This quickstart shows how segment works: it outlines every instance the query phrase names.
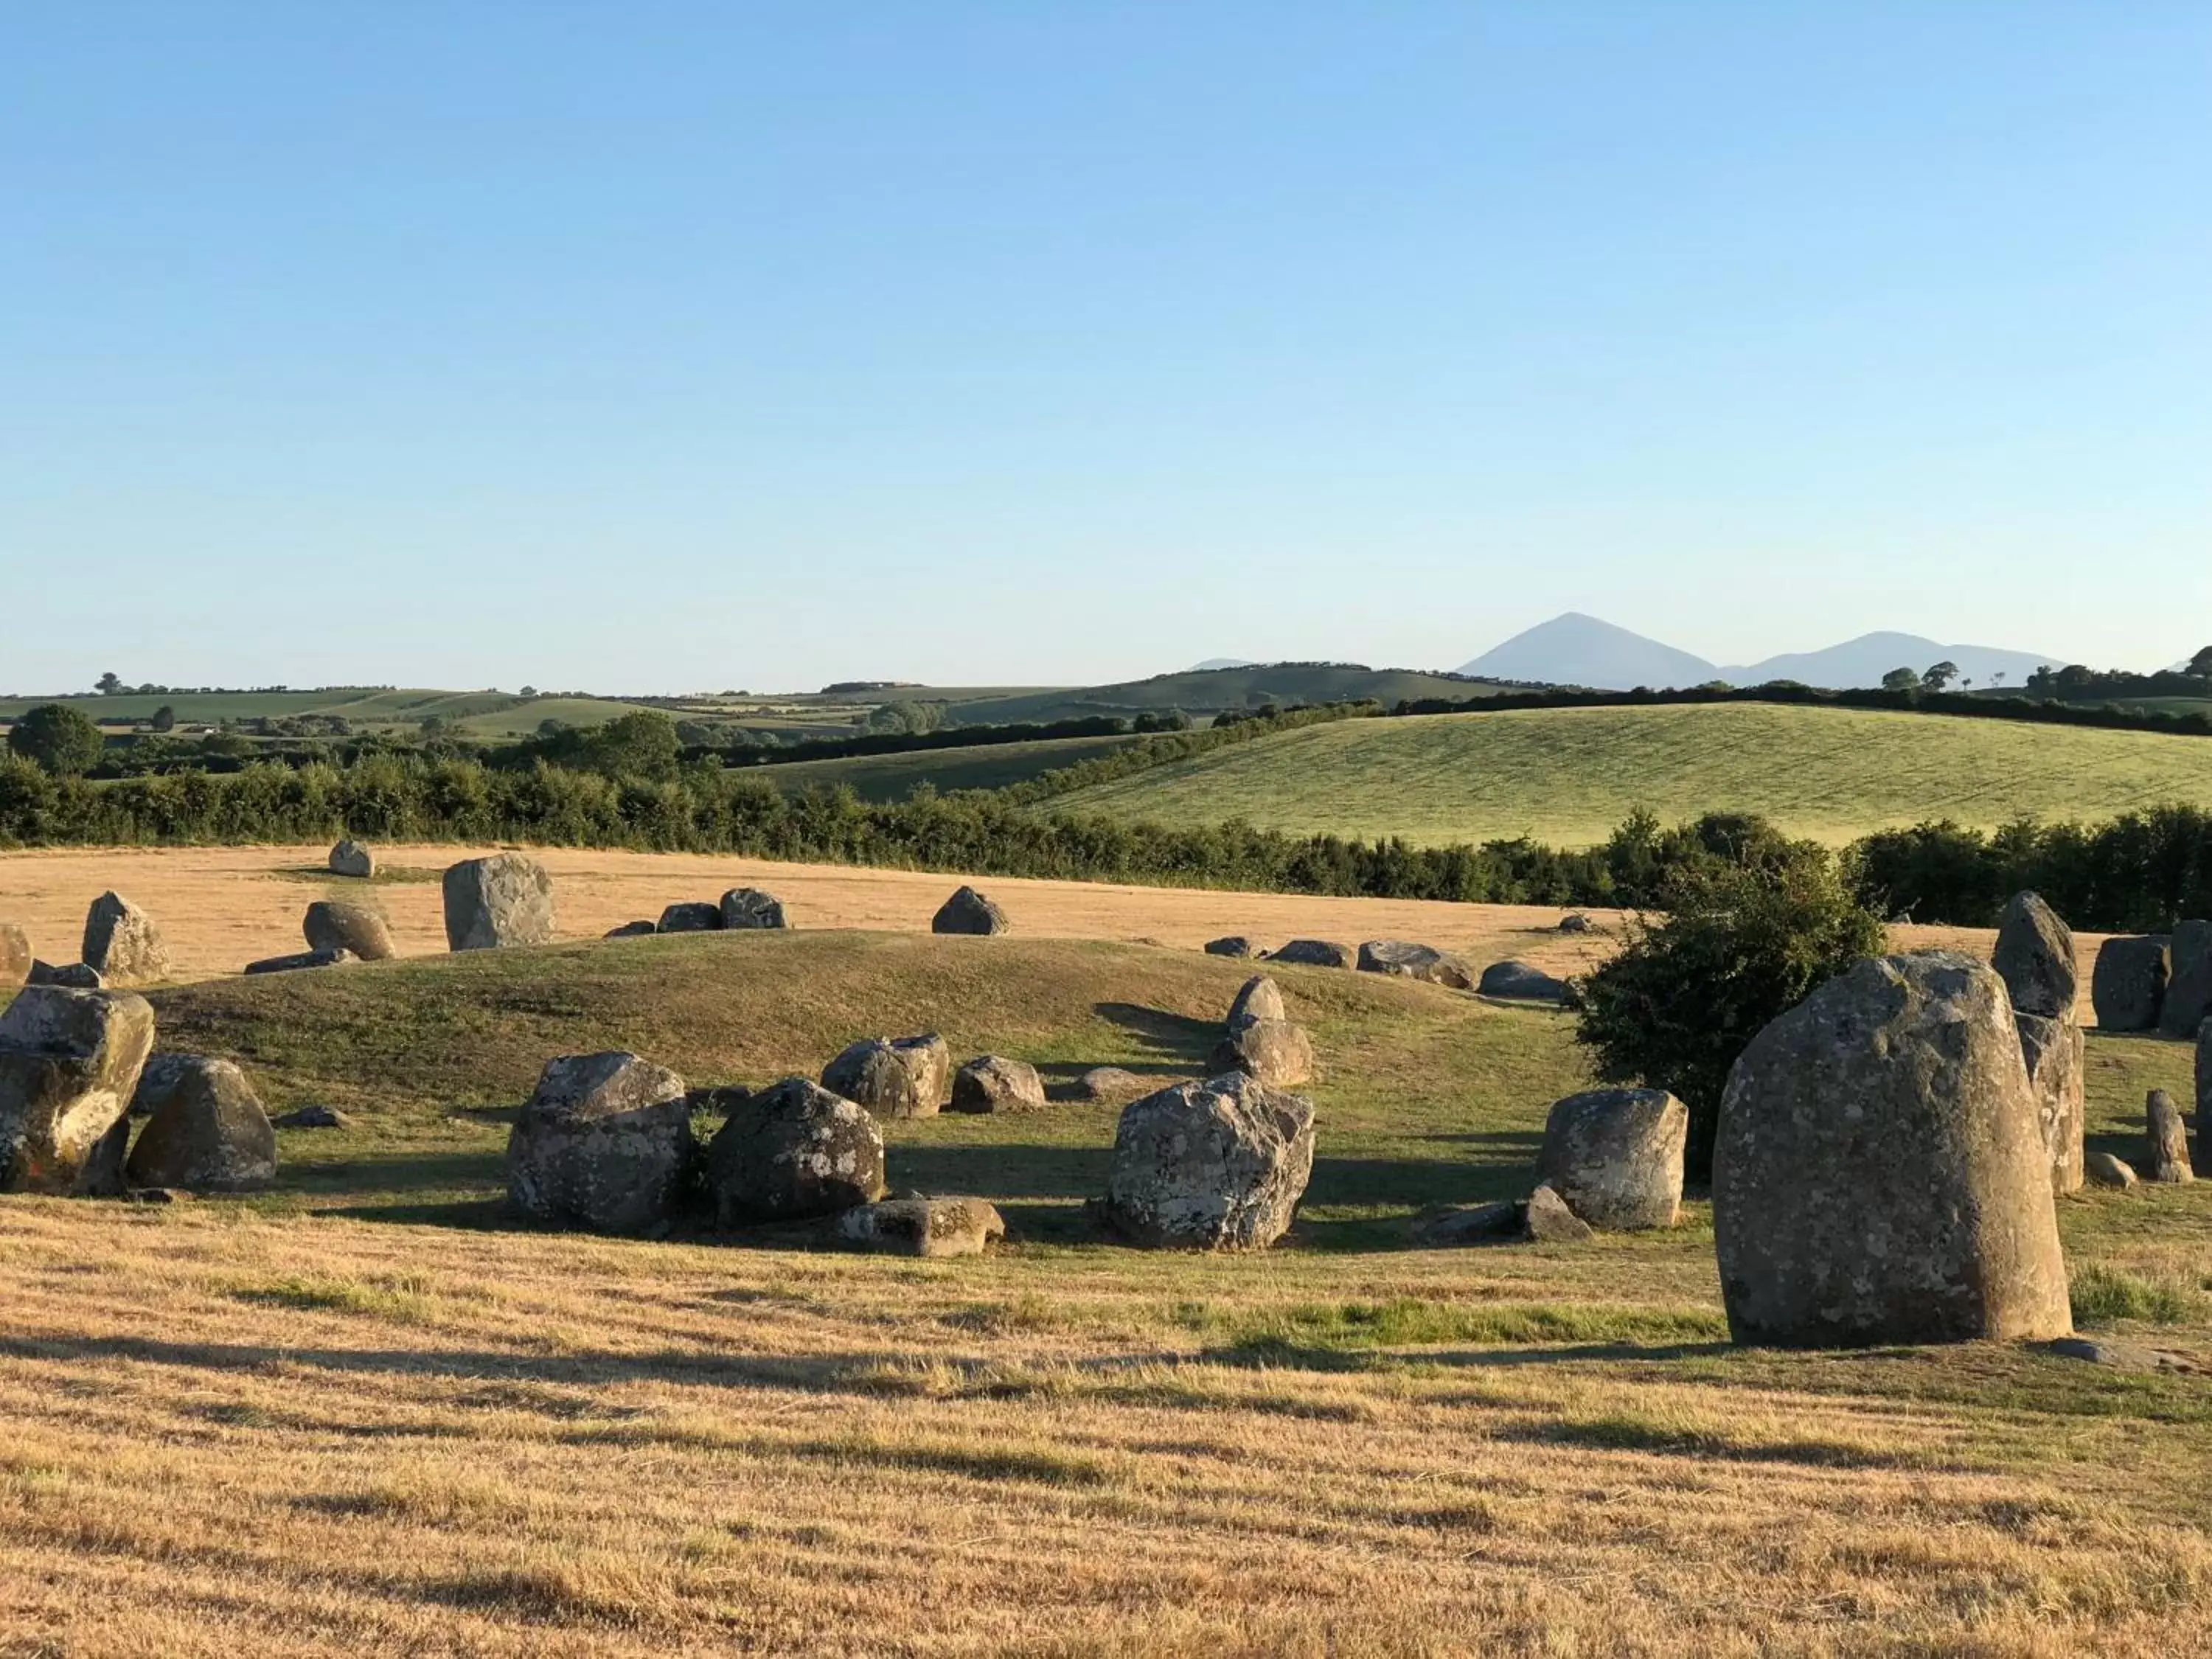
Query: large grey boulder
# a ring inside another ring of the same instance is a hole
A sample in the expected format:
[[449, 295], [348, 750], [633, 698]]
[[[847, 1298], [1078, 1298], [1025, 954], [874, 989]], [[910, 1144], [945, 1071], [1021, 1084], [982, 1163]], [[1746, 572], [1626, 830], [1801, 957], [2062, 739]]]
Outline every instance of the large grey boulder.
[[2152, 1182], [2172, 1184], [2188, 1183], [2194, 1180], [2185, 1120], [2180, 1109], [2166, 1090], [2151, 1090], [2146, 1097], [2146, 1144], [2145, 1177]]
[[2160, 1030], [2170, 1038], [2193, 1039], [2203, 1023], [2212, 1015], [2212, 921], [2189, 920], [2177, 923], [2170, 941], [2170, 975], [2160, 1011]]
[[1539, 1174], [1581, 1219], [1601, 1231], [1671, 1228], [1677, 1220], [1683, 1184], [1688, 1113], [1683, 1103], [1665, 1090], [1608, 1087], [1579, 1093], [1558, 1101], [1550, 1109], [1539, 1162]]
[[682, 902], [666, 905], [656, 924], [655, 932], [660, 934], [668, 934], [723, 930], [724, 925], [722, 908], [718, 903], [704, 902]]
[[1257, 947], [1248, 936], [1229, 935], [1207, 941], [1202, 948], [1206, 954], [1232, 958], [1249, 958], [1257, 954]]
[[2099, 1151], [2089, 1154], [2086, 1161], [2087, 1182], [2096, 1186], [2123, 1190], [2135, 1188], [2141, 1179], [2133, 1166], [2110, 1152]]
[[2083, 1030], [2072, 1019], [2015, 1013], [2023, 1059], [2051, 1165], [2053, 1191], [2061, 1194], [2080, 1189], [2084, 1176], [2086, 1050]]
[[201, 1192], [239, 1192], [265, 1187], [276, 1178], [276, 1137], [264, 1109], [241, 1069], [230, 1060], [197, 1055], [177, 1055], [163, 1073], [162, 1085], [149, 1102], [146, 1122], [131, 1149], [124, 1168], [129, 1186]]
[[1315, 939], [1298, 939], [1289, 941], [1268, 958], [1275, 963], [1346, 969], [1353, 966], [1355, 957], [1351, 948], [1337, 942]]
[[1241, 1073], [1176, 1085], [1129, 1103], [1119, 1121], [1103, 1209], [1108, 1223], [1130, 1241], [1147, 1246], [1206, 1249], [1263, 1249], [1279, 1238], [1290, 1225], [1310, 1176], [1314, 1148], [1314, 1111], [1307, 1097], [1273, 1088]]
[[244, 974], [256, 975], [344, 966], [357, 960], [351, 952], [344, 950], [317, 950], [260, 959], [245, 965]]
[[149, 1003], [129, 993], [26, 987], [0, 1012], [0, 1191], [68, 1195], [92, 1193], [119, 1164], [112, 1145], [103, 1164], [101, 1144], [123, 1121], [154, 1041], [155, 1017]]
[[443, 873], [442, 890], [446, 931], [451, 951], [542, 945], [554, 939], [556, 922], [552, 878], [539, 862], [520, 853], [504, 853], [455, 864]]
[[1123, 1100], [1146, 1092], [1151, 1086], [1146, 1079], [1119, 1066], [1102, 1066], [1088, 1069], [1078, 1076], [1069, 1086], [1069, 1093], [1075, 1100], [1095, 1103]]
[[1283, 1020], [1289, 1017], [1279, 988], [1271, 977], [1263, 974], [1254, 976], [1244, 982], [1231, 1003], [1225, 1024], [1232, 1032], [1260, 1020]]
[[303, 915], [302, 932], [311, 952], [345, 952], [359, 961], [380, 961], [396, 958], [398, 953], [386, 917], [370, 905], [344, 901], [321, 900], [310, 903]]
[[720, 1225], [726, 1227], [830, 1215], [878, 1200], [884, 1192], [884, 1144], [878, 1126], [864, 1109], [802, 1078], [788, 1078], [739, 1102], [709, 1146], [707, 1176]]
[[1508, 960], [1491, 964], [1484, 969], [1477, 987], [1482, 994], [1502, 999], [1556, 1002], [1565, 1000], [1568, 988], [1565, 982], [1522, 961]]
[[927, 1258], [981, 1255], [989, 1244], [1004, 1239], [1006, 1227], [995, 1206], [980, 1198], [898, 1198], [856, 1206], [839, 1215], [836, 1230], [839, 1238], [862, 1249]]
[[789, 927], [784, 905], [772, 895], [754, 888], [735, 888], [725, 893], [719, 903], [724, 928], [733, 930], [783, 929]]
[[26, 981], [28, 986], [95, 991], [107, 988], [106, 978], [100, 973], [83, 963], [54, 965], [33, 960]]
[[971, 886], [963, 885], [936, 911], [931, 927], [938, 934], [995, 935], [1007, 932], [1010, 925], [1003, 909]]
[[2031, 890], [2015, 894], [2002, 912], [1991, 963], [2007, 986], [2015, 1012], [2050, 1018], [2071, 1018], [2076, 1002], [2078, 974], [2072, 930], [2041, 897]]
[[2169, 941], [2165, 936], [2114, 936], [2101, 945], [2092, 972], [2092, 1001], [2100, 1028], [2111, 1033], [2154, 1030], [2160, 1023], [2170, 969]]
[[11, 922], [0, 922], [0, 1002], [3, 1002], [27, 982], [35, 959], [26, 932], [20, 925]]
[[822, 1086], [880, 1116], [903, 1119], [935, 1115], [950, 1098], [952, 1069], [950, 1048], [941, 1036], [928, 1034], [909, 1037], [863, 1039], [848, 1046], [826, 1066], [821, 1077]]
[[992, 1113], [1039, 1109], [1048, 1103], [1042, 1079], [1033, 1065], [995, 1055], [975, 1058], [959, 1068], [952, 1079], [950, 1109], [967, 1113]]
[[2212, 1019], [2199, 1027], [2195, 1050], [2194, 1071], [2196, 1129], [2201, 1140], [2212, 1133]]
[[1208, 1070], [1213, 1073], [1242, 1073], [1274, 1087], [1293, 1087], [1310, 1081], [1314, 1068], [1314, 1051], [1310, 1036], [1303, 1028], [1285, 1019], [1256, 1019], [1229, 1030], [1214, 1048], [1208, 1060]]
[[341, 839], [331, 848], [327, 860], [329, 869], [334, 875], [362, 879], [373, 878], [376, 870], [374, 853], [368, 847], [349, 837]]
[[681, 1198], [696, 1155], [684, 1080], [675, 1073], [629, 1053], [606, 1052], [550, 1060], [511, 1130], [507, 1155], [508, 1199], [513, 1209], [539, 1222], [617, 1234], [642, 1233], [669, 1218]]
[[1421, 944], [1395, 940], [1372, 940], [1360, 945], [1357, 967], [1363, 971], [1413, 979], [1464, 991], [1474, 989], [1477, 981], [1474, 971], [1461, 957]]
[[1537, 1243], [1578, 1243], [1589, 1240], [1595, 1231], [1590, 1222], [1576, 1213], [1575, 1210], [1552, 1184], [1546, 1182], [1535, 1187], [1522, 1212], [1526, 1237]]
[[172, 962], [158, 929], [146, 912], [112, 890], [102, 894], [89, 908], [83, 933], [81, 962], [101, 975], [106, 984], [119, 986], [155, 982], [171, 977]]
[[2067, 1279], [2056, 1223], [2050, 1163], [2006, 987], [1992, 968], [1961, 957], [1932, 954], [1868, 959], [1829, 981], [1754, 1036], [1732, 1069], [1720, 1109], [1712, 1185], [1716, 1241], [1731, 1332], [1739, 1342], [1818, 1346], [2057, 1337], [2071, 1330]]

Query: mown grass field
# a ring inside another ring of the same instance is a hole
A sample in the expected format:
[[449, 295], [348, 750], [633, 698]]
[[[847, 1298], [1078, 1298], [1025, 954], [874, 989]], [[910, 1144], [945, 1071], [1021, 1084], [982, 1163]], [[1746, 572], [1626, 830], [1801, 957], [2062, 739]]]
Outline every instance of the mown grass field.
[[[2212, 1613], [2212, 1396], [2202, 1375], [2128, 1372], [2003, 1345], [1819, 1355], [1727, 1347], [1702, 1205], [1677, 1232], [1565, 1247], [1419, 1248], [1413, 1206], [1524, 1191], [1547, 1103], [1584, 1076], [1563, 1017], [1350, 974], [1285, 969], [1279, 977], [1319, 1043], [1320, 1146], [1308, 1210], [1282, 1248], [1243, 1260], [1134, 1252], [1097, 1241], [1079, 1200], [1100, 1189], [1116, 1113], [1103, 1105], [889, 1126], [893, 1183], [994, 1197], [1014, 1235], [994, 1258], [929, 1264], [694, 1234], [648, 1243], [515, 1230], [497, 1207], [505, 1115], [550, 1053], [634, 1045], [703, 1084], [811, 1070], [854, 1035], [927, 1029], [1068, 1071], [1110, 1061], [1165, 1079], [1196, 1066], [1243, 968], [1191, 953], [1107, 943], [825, 933], [613, 941], [161, 991], [164, 1041], [240, 1058], [274, 1109], [324, 1100], [356, 1115], [349, 1131], [285, 1131], [278, 1192], [166, 1207], [0, 1200], [0, 1645], [21, 1653], [1183, 1655], [2131, 1654], [2194, 1650]], [[2060, 1211], [2081, 1307], [2122, 1335], [2212, 1364], [2207, 1285], [2212, 1186], [2069, 1199]], [[2092, 1037], [2092, 1144], [2131, 1148], [2146, 1086], [2186, 1086], [2181, 1046]]]
[[850, 786], [865, 801], [884, 802], [902, 799], [925, 781], [940, 791], [997, 788], [1029, 781], [1046, 772], [1074, 764], [1141, 739], [1133, 737], [1103, 736], [970, 746], [935, 750], [769, 764], [750, 769], [748, 773], [786, 790]]
[[1184, 826], [1243, 819], [1262, 828], [1441, 844], [1525, 835], [1544, 843], [1575, 847], [1599, 842], [1639, 805], [1670, 823], [1717, 810], [1763, 812], [1791, 832], [1838, 845], [1875, 830], [1940, 818], [1990, 828], [2027, 813], [2051, 820], [2107, 818], [2128, 809], [2178, 800], [2212, 803], [2212, 739], [1923, 714], [1756, 705], [1536, 710], [1340, 722], [1266, 738], [1059, 797], [1050, 809]]

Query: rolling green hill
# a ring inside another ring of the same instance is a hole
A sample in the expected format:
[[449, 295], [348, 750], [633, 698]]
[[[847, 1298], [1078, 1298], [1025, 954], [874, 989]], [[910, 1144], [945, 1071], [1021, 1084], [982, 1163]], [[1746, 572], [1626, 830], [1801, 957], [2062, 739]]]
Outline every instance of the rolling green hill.
[[[1486, 683], [1414, 671], [1375, 670], [1353, 665], [1278, 664], [1215, 670], [1194, 670], [1122, 684], [957, 702], [951, 714], [960, 725], [1054, 720], [1096, 714], [1123, 714], [1179, 708], [1195, 715], [1253, 708], [1272, 702], [1284, 706], [1373, 699], [1387, 704], [1426, 698], [1466, 699], [1501, 689]], [[920, 691], [904, 695], [927, 696], [939, 694]]]
[[757, 777], [786, 790], [850, 785], [865, 801], [884, 802], [904, 799], [918, 784], [927, 782], [940, 791], [998, 788], [1021, 782], [1141, 739], [1133, 737], [1106, 736], [1056, 739], [769, 764], [749, 769], [744, 775]]
[[1262, 828], [1444, 844], [1525, 835], [1550, 844], [1577, 847], [1599, 842], [1637, 805], [1671, 822], [1724, 809], [1760, 811], [1793, 832], [1838, 845], [1875, 829], [1944, 817], [1988, 828], [2027, 813], [2049, 820], [2106, 818], [2130, 808], [2178, 799], [2212, 804], [2212, 739], [1847, 709], [1737, 704], [1521, 711], [1347, 721], [1271, 738], [1073, 793], [1053, 800], [1052, 811], [1097, 812], [1126, 821], [1196, 825], [1242, 818]]

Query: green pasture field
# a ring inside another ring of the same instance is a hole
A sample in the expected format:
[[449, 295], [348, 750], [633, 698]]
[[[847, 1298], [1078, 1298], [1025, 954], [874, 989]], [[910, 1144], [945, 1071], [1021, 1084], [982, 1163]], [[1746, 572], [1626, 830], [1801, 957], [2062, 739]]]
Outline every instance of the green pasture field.
[[992, 789], [1026, 781], [1045, 772], [1071, 765], [1142, 739], [1133, 737], [1100, 736], [769, 764], [749, 769], [746, 775], [758, 777], [787, 791], [848, 785], [866, 801], [885, 802], [902, 799], [925, 781], [942, 792], [963, 789]]

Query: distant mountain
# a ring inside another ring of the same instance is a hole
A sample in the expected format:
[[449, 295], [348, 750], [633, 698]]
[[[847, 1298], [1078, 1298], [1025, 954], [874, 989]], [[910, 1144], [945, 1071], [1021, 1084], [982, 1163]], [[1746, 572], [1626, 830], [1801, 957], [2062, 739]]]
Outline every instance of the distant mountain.
[[1646, 686], [1656, 689], [1693, 686], [1720, 677], [1720, 671], [1706, 660], [1583, 613], [1569, 612], [1520, 633], [1463, 665], [1457, 672], [1467, 675], [1619, 690]]
[[1990, 685], [1995, 675], [2003, 674], [2005, 684], [2019, 685], [2040, 665], [2063, 666], [2066, 658], [1966, 644], [1943, 644], [1924, 637], [1894, 632], [1875, 632], [1819, 651], [1778, 655], [1752, 665], [1721, 669], [1718, 675], [1739, 685], [1754, 685], [1772, 679], [1789, 679], [1832, 690], [1878, 686], [1885, 674], [1900, 666], [1923, 671], [1939, 661], [1950, 660], [1977, 688]]
[[1198, 672], [1246, 668], [1259, 665], [1255, 660], [1219, 657], [1205, 659], [1194, 665], [1187, 672]]

